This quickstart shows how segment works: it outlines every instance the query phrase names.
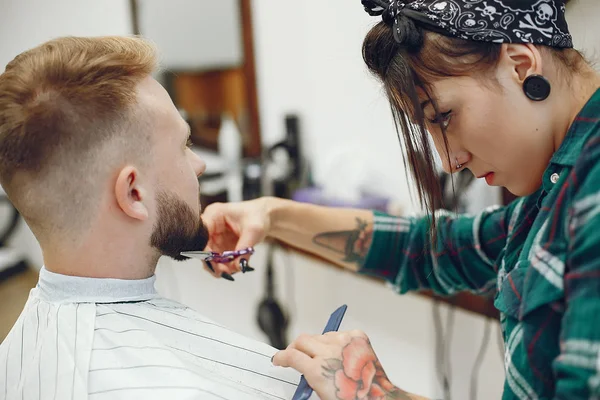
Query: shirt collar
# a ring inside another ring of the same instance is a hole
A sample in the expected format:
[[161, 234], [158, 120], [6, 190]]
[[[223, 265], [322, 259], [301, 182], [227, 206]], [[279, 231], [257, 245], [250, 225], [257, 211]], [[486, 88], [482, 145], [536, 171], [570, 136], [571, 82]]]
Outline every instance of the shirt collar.
[[35, 289], [39, 297], [46, 301], [55, 302], [86, 303], [110, 303], [140, 301], [145, 301], [159, 296], [154, 286], [156, 279], [155, 275], [145, 279], [137, 280], [128, 280], [108, 278], [93, 278], [64, 275], [50, 272], [43, 266], [40, 271], [38, 283]]
[[599, 129], [597, 127], [600, 122], [600, 89], [598, 89], [586, 103], [573, 122], [558, 149], [551, 158], [550, 163], [543, 175], [542, 181], [543, 193], [548, 193], [559, 183], [565, 178], [564, 171], [574, 166], [582, 151], [585, 144], [591, 135]]

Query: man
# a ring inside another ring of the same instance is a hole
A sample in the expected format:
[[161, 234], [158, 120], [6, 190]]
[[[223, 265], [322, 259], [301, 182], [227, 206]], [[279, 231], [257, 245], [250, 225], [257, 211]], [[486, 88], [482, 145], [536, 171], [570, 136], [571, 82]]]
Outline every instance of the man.
[[0, 399], [232, 399], [290, 399], [300, 378], [297, 372], [273, 367], [270, 360], [276, 349], [235, 334], [183, 306], [160, 297], [154, 290], [154, 272], [159, 257], [165, 255], [181, 261], [181, 251], [203, 249], [209, 237], [200, 217], [198, 177], [206, 166], [187, 146], [190, 132], [165, 90], [151, 76], [156, 66], [155, 50], [140, 38], [106, 37], [102, 38], [58, 38], [15, 57], [0, 77], [0, 183], [41, 244], [45, 265], [19, 319], [0, 348]]

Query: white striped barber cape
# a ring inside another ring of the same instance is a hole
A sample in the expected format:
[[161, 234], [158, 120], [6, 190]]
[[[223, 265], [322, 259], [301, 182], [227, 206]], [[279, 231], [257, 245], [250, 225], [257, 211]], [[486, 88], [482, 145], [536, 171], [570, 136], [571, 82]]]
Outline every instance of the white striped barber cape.
[[42, 268], [38, 284], [32, 291], [21, 315], [0, 348], [0, 399], [100, 400], [109, 399], [158, 399], [163, 400], [196, 399], [220, 400], [291, 399], [301, 376], [296, 371], [271, 366], [270, 358], [277, 350], [267, 345], [237, 334], [205, 318], [193, 310], [173, 301], [160, 297], [154, 287], [155, 277], [139, 280], [96, 279], [59, 275]]

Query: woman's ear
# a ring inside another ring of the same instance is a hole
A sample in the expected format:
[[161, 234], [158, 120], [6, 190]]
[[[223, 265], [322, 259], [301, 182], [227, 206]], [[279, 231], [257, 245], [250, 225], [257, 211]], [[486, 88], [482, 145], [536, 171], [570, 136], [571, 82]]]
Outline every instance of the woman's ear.
[[123, 212], [130, 217], [139, 220], [146, 220], [149, 215], [145, 190], [141, 186], [139, 181], [140, 179], [139, 172], [134, 166], [125, 166], [119, 173], [115, 185], [115, 195], [117, 203]]
[[511, 72], [515, 79], [517, 79], [519, 84], [522, 84], [528, 76], [535, 74], [540, 75], [542, 74], [542, 65], [543, 63], [541, 54], [537, 47], [532, 44], [503, 44], [502, 56], [503, 60], [511, 68]]

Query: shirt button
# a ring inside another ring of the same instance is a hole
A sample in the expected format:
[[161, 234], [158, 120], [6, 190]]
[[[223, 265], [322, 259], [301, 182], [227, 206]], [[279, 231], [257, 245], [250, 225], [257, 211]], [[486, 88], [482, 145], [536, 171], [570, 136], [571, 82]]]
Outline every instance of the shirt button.
[[560, 177], [558, 173], [553, 173], [550, 177], [550, 181], [554, 184], [556, 184], [558, 182], [559, 178]]

